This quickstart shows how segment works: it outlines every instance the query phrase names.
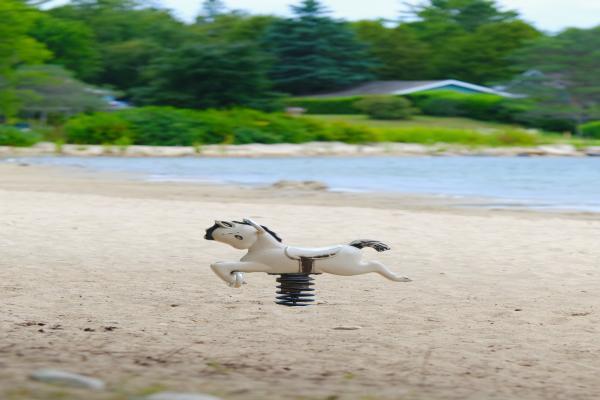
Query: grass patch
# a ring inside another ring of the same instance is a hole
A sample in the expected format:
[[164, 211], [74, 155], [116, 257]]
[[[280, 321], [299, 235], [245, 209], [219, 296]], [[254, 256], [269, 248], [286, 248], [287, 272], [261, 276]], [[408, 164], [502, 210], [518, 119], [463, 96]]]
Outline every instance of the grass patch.
[[525, 128], [519, 125], [476, 120], [462, 117], [440, 117], [419, 115], [406, 120], [374, 120], [365, 115], [335, 115], [308, 115], [304, 117], [323, 122], [342, 123], [352, 126], [368, 128], [375, 132], [379, 141], [428, 144], [445, 143], [472, 146], [527, 146], [568, 144], [580, 149], [592, 146], [600, 146], [600, 139], [585, 138], [565, 136], [559, 133], [539, 131]]
[[365, 115], [307, 115], [305, 117], [328, 122], [341, 122], [349, 124], [374, 128], [395, 128], [418, 127], [434, 127], [460, 129], [466, 129], [487, 131], [501, 129], [518, 129], [523, 128], [518, 125], [481, 121], [459, 117], [451, 117], [415, 116], [407, 120], [374, 120]]
[[532, 146], [540, 144], [540, 135], [520, 130], [504, 130], [487, 133], [483, 133], [475, 130], [456, 129], [446, 128], [418, 127], [419, 126], [390, 129], [379, 129], [380, 136], [383, 141], [407, 143], [434, 144], [438, 143], [459, 144], [471, 146]]

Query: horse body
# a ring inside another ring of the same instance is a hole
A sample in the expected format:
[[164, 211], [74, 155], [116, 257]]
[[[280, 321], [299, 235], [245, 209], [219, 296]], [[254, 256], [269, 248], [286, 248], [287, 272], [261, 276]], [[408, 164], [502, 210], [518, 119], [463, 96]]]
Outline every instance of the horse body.
[[248, 249], [247, 254], [242, 257], [239, 262], [218, 262], [211, 265], [212, 270], [230, 286], [239, 287], [244, 283], [243, 272], [262, 272], [279, 274], [298, 273], [328, 273], [345, 276], [349, 276], [371, 272], [376, 272], [391, 280], [399, 282], [407, 282], [411, 279], [398, 276], [377, 261], [361, 261], [362, 253], [360, 249], [364, 247], [372, 247], [379, 251], [383, 251], [389, 249], [386, 245], [378, 241], [366, 240], [358, 240], [346, 245], [338, 245], [320, 248], [306, 248], [287, 246], [283, 244], [278, 236], [268, 228], [261, 226], [250, 220], [246, 219], [242, 222], [236, 221], [215, 221], [215, 225], [208, 229], [205, 236], [206, 240], [215, 240], [229, 244], [238, 249]]

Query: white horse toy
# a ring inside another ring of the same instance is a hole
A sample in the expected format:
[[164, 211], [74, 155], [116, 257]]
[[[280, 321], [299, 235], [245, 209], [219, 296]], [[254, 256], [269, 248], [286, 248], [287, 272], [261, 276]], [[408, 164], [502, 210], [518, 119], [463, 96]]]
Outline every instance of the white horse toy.
[[218, 262], [211, 264], [211, 270], [230, 286], [238, 288], [245, 283], [243, 272], [264, 272], [274, 274], [310, 274], [327, 273], [346, 276], [375, 272], [390, 280], [398, 282], [411, 282], [409, 278], [398, 276], [381, 263], [377, 261], [361, 261], [361, 248], [370, 247], [379, 252], [389, 250], [388, 246], [378, 241], [372, 240], [356, 240], [346, 245], [338, 245], [320, 248], [304, 248], [287, 246], [283, 244], [279, 236], [268, 228], [248, 219], [241, 221], [215, 221], [214, 225], [206, 230], [205, 240], [214, 240], [228, 244], [237, 249], [248, 249], [247, 254], [242, 257], [240, 261], [228, 262]]

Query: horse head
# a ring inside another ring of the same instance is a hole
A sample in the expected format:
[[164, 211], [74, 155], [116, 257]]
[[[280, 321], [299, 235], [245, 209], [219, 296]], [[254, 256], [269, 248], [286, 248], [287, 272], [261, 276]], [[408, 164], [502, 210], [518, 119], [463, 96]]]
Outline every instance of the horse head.
[[[215, 220], [214, 225], [207, 229], [204, 238], [207, 240], [214, 240], [228, 244], [237, 249], [248, 249], [258, 240], [258, 230], [255, 224], [248, 220], [241, 221], [223, 221]], [[260, 226], [262, 228], [276, 240], [281, 243], [281, 239], [276, 234], [266, 227]]]

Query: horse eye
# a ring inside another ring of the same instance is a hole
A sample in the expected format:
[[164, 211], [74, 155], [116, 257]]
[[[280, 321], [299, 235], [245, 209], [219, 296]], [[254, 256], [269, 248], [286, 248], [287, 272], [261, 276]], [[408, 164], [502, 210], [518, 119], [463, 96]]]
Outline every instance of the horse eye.
[[228, 222], [222, 221], [222, 224], [225, 225], [225, 226], [230, 228], [233, 227], [233, 224], [232, 224]]

